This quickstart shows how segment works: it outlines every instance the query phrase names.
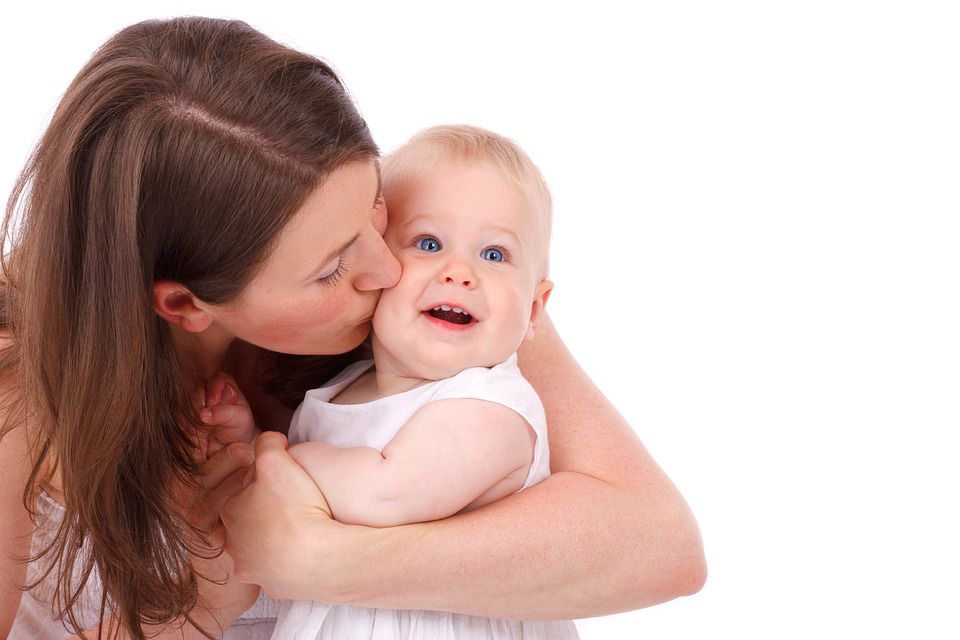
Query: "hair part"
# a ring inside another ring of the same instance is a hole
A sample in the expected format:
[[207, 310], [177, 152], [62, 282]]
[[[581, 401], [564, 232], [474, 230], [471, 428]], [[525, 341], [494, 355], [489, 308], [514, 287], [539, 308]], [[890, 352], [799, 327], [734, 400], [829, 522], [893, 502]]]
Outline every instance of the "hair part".
[[[321, 60], [278, 44], [242, 22], [197, 18], [141, 22], [122, 30], [103, 45], [72, 82], [14, 188], [7, 207], [2, 239], [11, 252], [3, 257], [0, 287], [0, 322], [13, 341], [0, 355], [0, 374], [17, 388], [0, 429], [0, 438], [22, 423], [27, 425], [36, 463], [23, 495], [29, 510], [53, 467], [60, 474], [65, 500], [64, 521], [52, 544], [37, 555], [56, 576], [55, 612], [79, 632], [76, 607], [87, 581], [96, 570], [105, 587], [100, 620], [108, 613], [135, 638], [144, 638], [143, 625], [190, 621], [198, 587], [188, 557], [200, 544], [176, 496], [197, 481], [197, 422], [189, 399], [191, 381], [168, 325], [153, 312], [152, 285], [159, 279], [178, 281], [207, 304], [227, 303], [240, 295], [304, 200], [334, 170], [348, 161], [377, 158], [378, 150], [363, 119], [333, 69]], [[89, 545], [90, 554], [76, 554], [79, 545]]]
[[552, 224], [552, 198], [547, 184], [540, 171], [519, 145], [511, 139], [486, 129], [470, 125], [436, 125], [420, 131], [404, 144], [384, 157], [382, 167], [384, 190], [402, 183], [412, 175], [428, 171], [437, 163], [451, 159], [469, 162], [490, 162], [508, 180], [522, 191], [539, 217], [543, 230], [543, 258], [542, 275], [546, 278], [549, 262], [549, 248]]

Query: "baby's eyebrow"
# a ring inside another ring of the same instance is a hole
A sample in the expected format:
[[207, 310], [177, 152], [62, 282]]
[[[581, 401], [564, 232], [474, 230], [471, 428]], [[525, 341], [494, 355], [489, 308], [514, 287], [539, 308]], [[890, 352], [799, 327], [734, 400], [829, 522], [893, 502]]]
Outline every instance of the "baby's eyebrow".
[[517, 246], [523, 248], [524, 244], [518, 234], [510, 228], [501, 226], [494, 226], [490, 228], [494, 231], [510, 236]]

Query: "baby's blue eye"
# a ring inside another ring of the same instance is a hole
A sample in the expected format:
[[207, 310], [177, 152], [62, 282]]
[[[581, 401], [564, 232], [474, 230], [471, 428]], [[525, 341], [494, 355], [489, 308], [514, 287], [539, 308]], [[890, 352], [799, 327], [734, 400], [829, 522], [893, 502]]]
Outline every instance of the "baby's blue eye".
[[418, 240], [415, 245], [418, 249], [429, 252], [438, 252], [441, 248], [439, 241], [432, 237], [425, 237]]
[[481, 255], [484, 260], [492, 261], [497, 262], [503, 262], [505, 258], [503, 252], [499, 249], [491, 247], [484, 250]]

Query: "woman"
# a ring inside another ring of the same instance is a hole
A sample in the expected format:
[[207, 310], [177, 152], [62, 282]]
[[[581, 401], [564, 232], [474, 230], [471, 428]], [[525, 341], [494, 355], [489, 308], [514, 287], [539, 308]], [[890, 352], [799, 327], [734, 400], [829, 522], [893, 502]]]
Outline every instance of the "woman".
[[[321, 61], [279, 45], [241, 23], [179, 18], [130, 26], [106, 43], [73, 81], [19, 182], [8, 209], [2, 309], [8, 336], [2, 359], [3, 438], [0, 442], [0, 536], [6, 552], [0, 560], [0, 632], [55, 638], [96, 626], [121, 638], [227, 632], [226, 637], [268, 637], [270, 608], [254, 602], [258, 589], [228, 578], [232, 558], [212, 552], [221, 542], [216, 515], [253, 460], [242, 444], [206, 457], [206, 434], [194, 418], [203, 381], [223, 366], [230, 344], [249, 344], [276, 352], [311, 355], [345, 353], [364, 341], [379, 290], [396, 282], [399, 268], [380, 238], [387, 220], [379, 194], [376, 145], [335, 74]], [[285, 453], [283, 436], [269, 433], [257, 442], [256, 478], [225, 508], [238, 575], [274, 595], [412, 608], [435, 608], [503, 617], [580, 617], [643, 606], [697, 590], [703, 579], [702, 553], [695, 524], [682, 499], [618, 416], [580, 372], [552, 329], [521, 354], [524, 371], [542, 394], [551, 424], [554, 476], [536, 490], [443, 522], [380, 530], [349, 527], [329, 520], [319, 491]], [[265, 425], [283, 411], [261, 405]], [[230, 359], [249, 368], [239, 349]], [[5, 585], [32, 585], [26, 594]]]

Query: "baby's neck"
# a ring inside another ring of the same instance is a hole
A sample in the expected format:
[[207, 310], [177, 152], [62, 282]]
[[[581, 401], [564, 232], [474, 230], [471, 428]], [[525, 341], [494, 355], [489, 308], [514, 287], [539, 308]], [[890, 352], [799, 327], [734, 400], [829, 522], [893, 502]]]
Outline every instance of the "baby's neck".
[[372, 348], [375, 367], [355, 380], [334, 399], [334, 403], [349, 404], [358, 404], [405, 392], [432, 381], [432, 379], [423, 376], [414, 363], [404, 361], [388, 351], [378, 340], [375, 333], [372, 337]]
[[381, 398], [406, 392], [431, 381], [427, 379], [397, 375], [388, 369], [378, 367], [369, 371], [358, 378], [336, 396], [332, 402], [339, 404], [357, 404], [375, 401]]

